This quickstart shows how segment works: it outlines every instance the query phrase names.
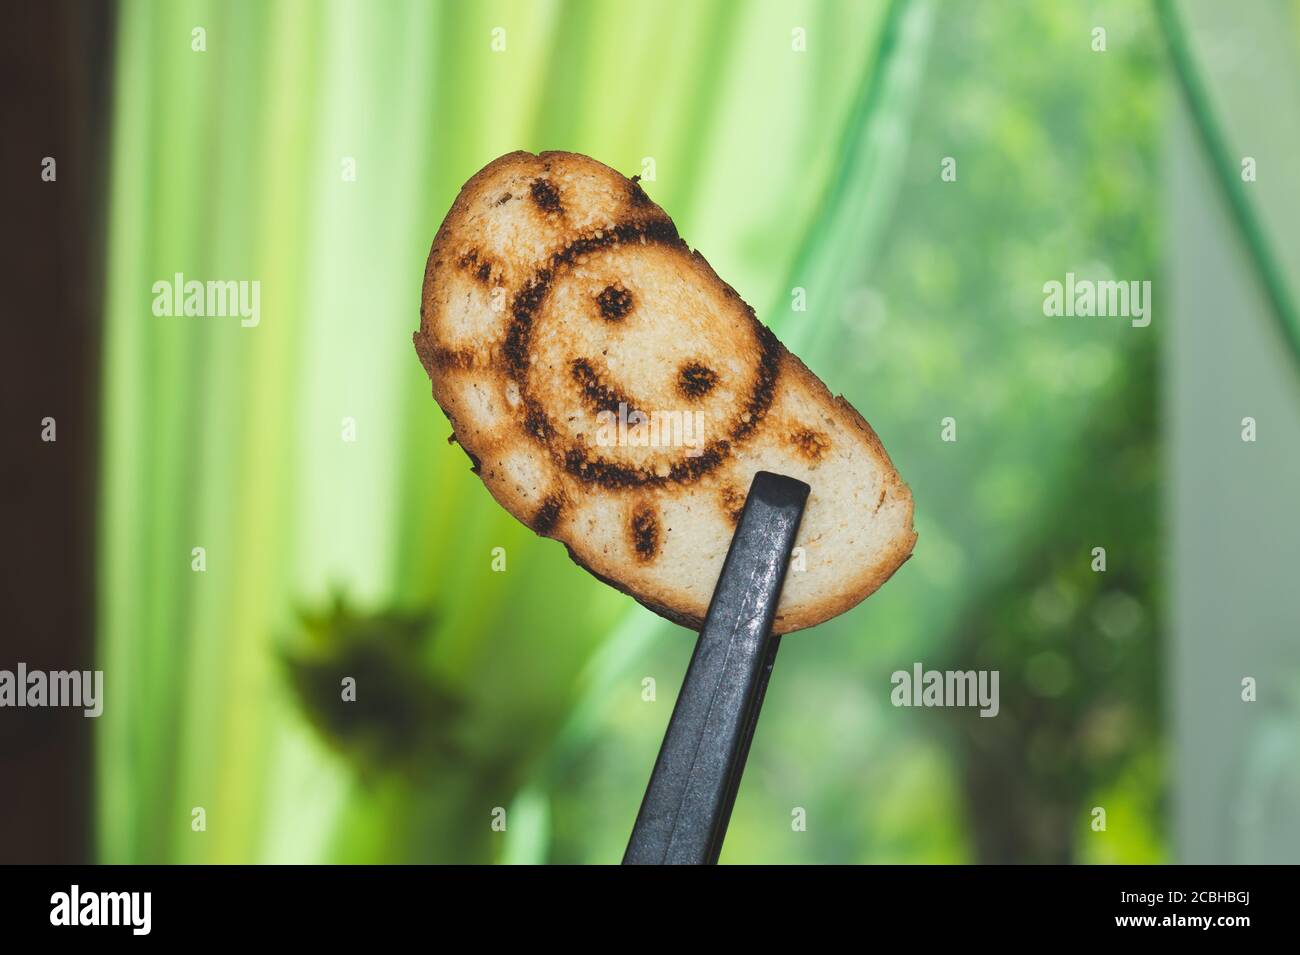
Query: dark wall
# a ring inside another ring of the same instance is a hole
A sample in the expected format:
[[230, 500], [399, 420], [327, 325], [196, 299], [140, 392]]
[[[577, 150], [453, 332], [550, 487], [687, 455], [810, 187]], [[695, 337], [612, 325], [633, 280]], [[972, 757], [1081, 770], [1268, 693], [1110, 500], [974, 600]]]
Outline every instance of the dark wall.
[[[0, 229], [0, 273], [3, 277], [4, 328], [0, 359], [0, 408], [3, 448], [0, 490], [4, 571], [0, 581], [0, 669], [14, 671], [20, 661], [35, 670], [90, 669], [96, 666], [93, 637], [98, 338], [109, 70], [113, 13], [111, 3], [37, 2], [7, 5], [0, 37], [0, 86], [3, 90], [3, 225]], [[77, 709], [0, 708], [0, 862], [65, 862], [91, 858], [93, 779], [91, 745], [95, 722]], [[42, 158], [56, 159], [56, 181], [41, 181]], [[56, 419], [57, 441], [42, 441], [42, 418]]]

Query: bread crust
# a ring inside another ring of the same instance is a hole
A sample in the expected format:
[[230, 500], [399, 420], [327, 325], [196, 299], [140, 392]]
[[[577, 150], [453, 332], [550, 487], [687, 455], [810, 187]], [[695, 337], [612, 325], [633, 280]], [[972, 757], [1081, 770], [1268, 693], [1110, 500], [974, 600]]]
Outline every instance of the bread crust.
[[[587, 157], [568, 152], [512, 153], [494, 160], [465, 184], [434, 239], [424, 275], [420, 327], [413, 339], [437, 400], [479, 477], [499, 504], [538, 533], [561, 541], [577, 564], [671, 621], [699, 629], [749, 481], [760, 468], [798, 476], [813, 486], [796, 546], [805, 548], [787, 579], [774, 627], [781, 634], [813, 626], [853, 607], [881, 586], [910, 555], [915, 542], [912, 497], [868, 422], [841, 396], [837, 397], [764, 327], [734, 289], [680, 239], [671, 220], [633, 180]], [[664, 434], [644, 424], [613, 431], [608, 414], [619, 407], [680, 424], [675, 437], [690, 439], [690, 421], [701, 423], [694, 440], [645, 445], [636, 442]]]

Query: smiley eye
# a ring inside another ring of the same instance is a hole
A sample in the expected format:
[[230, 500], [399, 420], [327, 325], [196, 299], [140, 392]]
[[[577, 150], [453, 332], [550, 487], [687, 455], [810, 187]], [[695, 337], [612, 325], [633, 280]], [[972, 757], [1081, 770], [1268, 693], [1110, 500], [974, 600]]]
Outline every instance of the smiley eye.
[[718, 376], [716, 372], [699, 362], [690, 362], [680, 367], [678, 379], [678, 387], [683, 396], [690, 398], [699, 398], [711, 391], [718, 381]]
[[609, 321], [619, 321], [628, 314], [632, 306], [632, 294], [620, 285], [609, 285], [597, 296], [597, 301], [602, 317]]

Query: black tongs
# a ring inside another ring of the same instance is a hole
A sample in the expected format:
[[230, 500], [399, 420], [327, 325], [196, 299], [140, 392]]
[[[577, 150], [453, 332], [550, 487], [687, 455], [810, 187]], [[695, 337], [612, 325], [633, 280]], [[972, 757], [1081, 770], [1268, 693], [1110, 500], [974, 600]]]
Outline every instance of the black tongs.
[[762, 471], [755, 475], [660, 750], [622, 863], [627, 864], [712, 864], [717, 862], [780, 641], [771, 628], [810, 487], [797, 479]]

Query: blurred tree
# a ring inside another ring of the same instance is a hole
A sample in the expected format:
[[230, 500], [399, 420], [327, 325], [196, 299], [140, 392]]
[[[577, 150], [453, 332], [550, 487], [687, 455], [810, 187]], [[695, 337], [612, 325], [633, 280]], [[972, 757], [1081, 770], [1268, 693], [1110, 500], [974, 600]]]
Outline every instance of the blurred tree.
[[[1119, 814], [1099, 795], [1126, 781], [1137, 788], [1120, 795], [1139, 804], [1138, 824], [1151, 830], [1127, 835], [1136, 851], [1151, 838], [1167, 839], [1163, 818], [1163, 775], [1147, 771], [1164, 765], [1163, 718], [1159, 669], [1164, 619], [1161, 593], [1162, 540], [1155, 348], [1149, 338], [1132, 354], [1124, 372], [1124, 386], [1111, 391], [1079, 438], [1069, 479], [1055, 486], [1057, 503], [1002, 582], [974, 596], [938, 669], [999, 669], [1001, 711], [996, 719], [979, 718], [965, 709], [939, 709], [961, 773], [965, 810], [978, 861], [989, 863], [1069, 863], [1107, 855], [1077, 845], [1079, 837], [1111, 842], [1113, 837], [1089, 829], [1091, 808], [1101, 806], [1112, 820]], [[1130, 855], [1126, 861], [1159, 861]]]

